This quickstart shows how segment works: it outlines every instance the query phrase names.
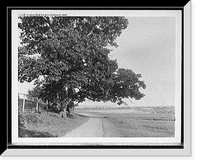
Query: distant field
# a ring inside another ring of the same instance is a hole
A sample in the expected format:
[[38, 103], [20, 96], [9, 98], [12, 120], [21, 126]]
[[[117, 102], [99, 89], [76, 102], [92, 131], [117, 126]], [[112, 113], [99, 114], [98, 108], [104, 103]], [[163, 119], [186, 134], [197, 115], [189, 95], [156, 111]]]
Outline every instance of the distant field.
[[143, 113], [141, 112], [152, 113], [170, 113], [174, 114], [175, 112], [175, 107], [173, 106], [166, 106], [164, 107], [123, 107], [115, 108], [109, 107], [111, 108], [103, 107], [97, 107], [91, 108], [93, 107], [80, 108], [76, 108], [75, 111], [78, 112], [100, 112], [113, 113], [111, 112], [118, 113], [132, 113], [139, 112]]
[[90, 116], [103, 118], [102, 119], [104, 127], [105, 137], [174, 137], [175, 135], [175, 116], [174, 107], [136, 107], [138, 108], [128, 109], [113, 109], [95, 110], [89, 109], [91, 110], [77, 109], [76, 108], [75, 113], [84, 114]]

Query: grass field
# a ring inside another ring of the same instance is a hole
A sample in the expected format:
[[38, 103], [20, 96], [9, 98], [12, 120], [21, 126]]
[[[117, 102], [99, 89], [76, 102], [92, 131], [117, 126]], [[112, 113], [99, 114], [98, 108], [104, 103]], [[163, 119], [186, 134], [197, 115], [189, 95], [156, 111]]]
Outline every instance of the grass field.
[[103, 119], [103, 123], [104, 127], [105, 137], [174, 137], [175, 135], [175, 116], [174, 107], [139, 107], [132, 109], [100, 110], [99, 111], [95, 110], [77, 110], [78, 113], [83, 112], [87, 114], [94, 115]]
[[[171, 118], [173, 117], [165, 116], [156, 115], [158, 116], [149, 115], [135, 114], [126, 114], [126, 116], [120, 114], [116, 115], [117, 114], [112, 114], [105, 118], [104, 119], [104, 123], [106, 123], [110, 125], [112, 125], [112, 131], [105, 131], [108, 132], [107, 137], [119, 137], [117, 136], [124, 137], [174, 137], [175, 129], [174, 129], [175, 124], [173, 119]], [[117, 130], [114, 132], [113, 134], [113, 130]]]

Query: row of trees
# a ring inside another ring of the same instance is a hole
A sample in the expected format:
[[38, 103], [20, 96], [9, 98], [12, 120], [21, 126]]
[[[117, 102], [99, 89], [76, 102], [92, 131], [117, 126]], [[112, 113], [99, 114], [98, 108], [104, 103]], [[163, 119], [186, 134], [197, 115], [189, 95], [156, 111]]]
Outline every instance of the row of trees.
[[139, 79], [141, 78], [141, 74], [135, 74], [131, 69], [118, 68], [117, 60], [111, 60], [108, 56], [111, 50], [110, 47], [117, 47], [116, 39], [128, 25], [127, 19], [123, 17], [39, 17], [19, 17], [19, 22], [18, 26], [21, 31], [20, 35], [21, 45], [18, 50], [18, 79], [21, 83], [25, 81], [29, 82], [34, 81], [36, 88], [28, 93], [40, 98], [44, 101], [48, 101], [50, 107], [58, 111], [66, 112], [73, 108], [75, 103], [79, 103], [89, 99], [95, 101], [110, 101], [122, 104], [124, 98], [135, 98], [137, 101], [145, 95], [138, 89], [146, 87], [145, 83]]

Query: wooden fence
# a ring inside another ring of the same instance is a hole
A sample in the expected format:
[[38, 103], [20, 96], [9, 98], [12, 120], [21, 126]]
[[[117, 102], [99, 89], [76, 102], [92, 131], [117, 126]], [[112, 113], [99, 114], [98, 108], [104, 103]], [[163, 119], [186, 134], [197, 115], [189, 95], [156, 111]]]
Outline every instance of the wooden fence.
[[23, 113], [27, 111], [32, 111], [39, 112], [39, 110], [44, 110], [45, 108], [48, 112], [48, 103], [44, 103], [42, 100], [35, 97], [32, 97], [29, 95], [21, 93], [18, 93], [18, 107], [19, 111], [23, 112]]

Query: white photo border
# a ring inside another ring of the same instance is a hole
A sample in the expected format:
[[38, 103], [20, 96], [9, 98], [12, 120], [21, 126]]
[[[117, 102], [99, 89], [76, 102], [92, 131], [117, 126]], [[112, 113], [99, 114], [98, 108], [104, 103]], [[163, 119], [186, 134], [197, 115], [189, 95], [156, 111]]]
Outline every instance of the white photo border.
[[[104, 155], [117, 156], [131, 156], [172, 155], [176, 155], [189, 156], [191, 153], [191, 118], [190, 120], [191, 112], [191, 69], [191, 37], [190, 33], [191, 1], [181, 10], [182, 15], [181, 19], [184, 31], [181, 33], [183, 34], [181, 43], [185, 45], [182, 46], [182, 58], [178, 59], [178, 61], [182, 61], [182, 75], [180, 69], [175, 70], [183, 77], [176, 79], [180, 82], [176, 84], [176, 91], [178, 91], [178, 100], [176, 100], [177, 104], [184, 114], [179, 113], [176, 117], [179, 122], [175, 130], [182, 130], [178, 134], [178, 139], [169, 138], [165, 138], [166, 141], [170, 139], [172, 143], [164, 143], [161, 139], [159, 144], [159, 138], [150, 138], [146, 141], [140, 138], [140, 144], [137, 140], [135, 141], [128, 141], [133, 139], [132, 138], [120, 139], [111, 138], [103, 140], [103, 146], [102, 143], [102, 139], [96, 138], [85, 139], [83, 138], [80, 139], [76, 138], [71, 139], [70, 143], [66, 143], [64, 138], [62, 139], [59, 138], [59, 144], [56, 138], [48, 138], [50, 142], [45, 138], [29, 138], [24, 141], [24, 139], [18, 137], [18, 129], [17, 124], [12, 124], [18, 122], [17, 116], [15, 113], [14, 109], [12, 109], [12, 114], [11, 118], [12, 122], [11, 133], [11, 142], [8, 148], [4, 153], [4, 155], [36, 155], [75, 156], [85, 155], [92, 156]], [[17, 95], [18, 91], [17, 89], [16, 82], [18, 81], [17, 74], [13, 74], [17, 71], [17, 59], [13, 55], [17, 53], [18, 49], [18, 39], [16, 40], [16, 35], [12, 35], [12, 56], [12, 107], [18, 107], [18, 103], [13, 100], [17, 100], [18, 96]], [[12, 18], [12, 25], [16, 25], [16, 16], [18, 19], [18, 15], [15, 14], [20, 12], [13, 11]], [[121, 10], [117, 13], [120, 15], [127, 16], [130, 10], [121, 11]], [[32, 10], [24, 10], [24, 14], [34, 14]], [[16, 34], [17, 26], [12, 26], [12, 34]], [[42, 14], [48, 13], [48, 10], [43, 11], [41, 9]], [[138, 152], [138, 148], [142, 149], [142, 152]], [[113, 14], [113, 11], [106, 11], [109, 13]], [[55, 14], [58, 13], [59, 10], [55, 10]], [[72, 152], [71, 148], [73, 148], [76, 152]], [[120, 143], [121, 140], [126, 142]], [[164, 13], [168, 10], [164, 10], [163, 13]], [[81, 12], [78, 12], [79, 17]], [[16, 153], [15, 148], [18, 148]], [[79, 10], [83, 12], [85, 10]], [[142, 12], [144, 10], [138, 10]], [[122, 13], [126, 11], [126, 14]], [[35, 150], [31, 150], [32, 147]], [[84, 139], [86, 141], [83, 143]], [[38, 9], [36, 12], [38, 13]], [[141, 13], [139, 14], [141, 17]], [[147, 15], [149, 16], [149, 12]]]

